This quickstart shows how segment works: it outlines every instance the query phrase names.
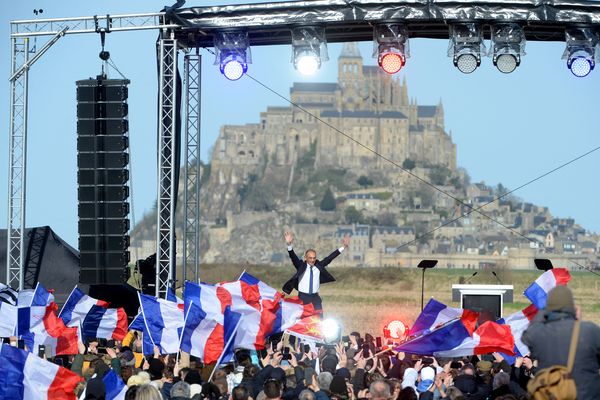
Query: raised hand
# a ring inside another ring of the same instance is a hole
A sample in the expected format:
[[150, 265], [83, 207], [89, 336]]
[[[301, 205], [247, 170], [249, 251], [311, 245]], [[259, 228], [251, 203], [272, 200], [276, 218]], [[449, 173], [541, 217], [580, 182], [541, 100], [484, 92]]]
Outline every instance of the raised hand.
[[284, 232], [284, 238], [288, 246], [292, 245], [294, 238], [293, 234], [289, 231], [285, 231], [287, 232]]
[[348, 248], [350, 243], [350, 236], [351, 235], [347, 234], [343, 237], [342, 241], [342, 245], [344, 248]]

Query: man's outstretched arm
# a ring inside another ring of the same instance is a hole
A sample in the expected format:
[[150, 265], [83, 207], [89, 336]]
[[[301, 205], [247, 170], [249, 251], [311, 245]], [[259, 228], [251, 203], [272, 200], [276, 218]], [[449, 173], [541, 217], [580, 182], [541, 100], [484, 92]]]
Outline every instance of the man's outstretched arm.
[[327, 265], [347, 248], [349, 247], [350, 241], [350, 236], [347, 234], [343, 237], [342, 242], [342, 247], [339, 248], [335, 250], [329, 255], [321, 261], [321, 265], [326, 266]]
[[287, 245], [287, 248], [289, 256], [295, 268], [298, 269], [302, 264], [302, 262], [298, 257], [294, 251], [292, 245], [294, 238], [293, 234], [291, 232], [287, 231], [285, 232], [284, 233], [284, 238]]

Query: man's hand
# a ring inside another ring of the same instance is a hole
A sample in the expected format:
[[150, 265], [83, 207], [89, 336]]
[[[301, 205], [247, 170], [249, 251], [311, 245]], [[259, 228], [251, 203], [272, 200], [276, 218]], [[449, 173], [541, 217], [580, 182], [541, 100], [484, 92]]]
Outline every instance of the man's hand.
[[287, 245], [290, 246], [292, 245], [294, 237], [292, 233], [288, 231], [284, 232], [284, 238], [286, 242]]
[[351, 235], [347, 234], [343, 237], [342, 241], [342, 245], [344, 248], [348, 248], [350, 243], [350, 236]]

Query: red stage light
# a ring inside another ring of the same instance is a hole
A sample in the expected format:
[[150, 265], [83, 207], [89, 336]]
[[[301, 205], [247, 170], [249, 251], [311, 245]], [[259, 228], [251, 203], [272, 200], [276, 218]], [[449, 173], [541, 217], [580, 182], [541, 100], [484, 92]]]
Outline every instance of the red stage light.
[[404, 56], [402, 54], [394, 52], [388, 52], [380, 55], [379, 60], [379, 65], [386, 73], [390, 74], [394, 74], [400, 71], [400, 69], [404, 66], [405, 60]]
[[386, 338], [397, 339], [403, 339], [408, 331], [408, 326], [403, 322], [399, 320], [393, 320], [387, 324], [384, 328], [384, 335]]

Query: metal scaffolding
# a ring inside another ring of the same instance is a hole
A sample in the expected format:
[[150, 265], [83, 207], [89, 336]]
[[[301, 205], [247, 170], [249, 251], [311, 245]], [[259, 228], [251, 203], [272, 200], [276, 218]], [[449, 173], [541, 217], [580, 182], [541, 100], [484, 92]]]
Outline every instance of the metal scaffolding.
[[175, 193], [178, 184], [175, 180], [177, 166], [176, 161], [177, 138], [176, 133], [177, 65], [177, 40], [173, 38], [173, 32], [169, 30], [163, 30], [158, 44], [160, 61], [159, 84], [159, 93], [158, 166], [158, 186], [157, 231], [156, 293], [156, 297], [165, 298], [168, 287], [173, 284], [176, 269], [175, 244], [175, 206], [176, 202]]
[[185, 205], [183, 223], [183, 269], [182, 278], [184, 282], [190, 278], [197, 282], [199, 270], [200, 229], [199, 224], [200, 212], [199, 208], [200, 202], [200, 139], [201, 71], [201, 55], [196, 47], [196, 54], [186, 54], [184, 58], [184, 78], [186, 127], [185, 125], [186, 138], [184, 180], [184, 193]]

